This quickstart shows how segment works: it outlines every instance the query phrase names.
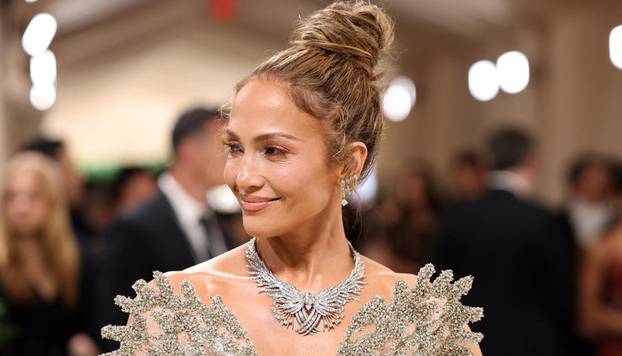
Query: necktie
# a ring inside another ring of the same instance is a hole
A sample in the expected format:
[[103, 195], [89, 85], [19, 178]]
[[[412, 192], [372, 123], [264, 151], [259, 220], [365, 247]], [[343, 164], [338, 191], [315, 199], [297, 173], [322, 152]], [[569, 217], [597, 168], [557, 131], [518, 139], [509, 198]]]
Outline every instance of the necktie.
[[200, 223], [204, 230], [207, 240], [208, 258], [212, 258], [217, 256], [227, 251], [223, 236], [217, 221], [213, 214], [209, 216], [204, 216], [200, 218]]

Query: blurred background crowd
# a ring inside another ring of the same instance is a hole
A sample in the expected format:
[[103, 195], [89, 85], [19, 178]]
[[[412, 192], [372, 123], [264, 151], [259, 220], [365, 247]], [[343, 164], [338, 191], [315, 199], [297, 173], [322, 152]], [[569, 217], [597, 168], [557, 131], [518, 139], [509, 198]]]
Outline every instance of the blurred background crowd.
[[[472, 326], [486, 335], [481, 347], [485, 355], [622, 355], [622, 107], [619, 100], [622, 82], [622, 3], [616, 0], [583, 1], [547, 0], [389, 0], [382, 2], [396, 21], [396, 58], [382, 99], [387, 128], [375, 171], [358, 189], [344, 210], [348, 239], [364, 254], [400, 272], [413, 273], [430, 261], [439, 269], [452, 268], [456, 277], [473, 275], [476, 281], [464, 304], [485, 307], [485, 319]], [[118, 347], [98, 336], [102, 325], [126, 323], [113, 301], [115, 294], [133, 295], [131, 284], [139, 278], [151, 279], [152, 271], [181, 270], [248, 241], [237, 204], [222, 181], [223, 154], [218, 107], [229, 100], [235, 84], [265, 57], [284, 46], [296, 19], [328, 4], [325, 0], [0, 0], [0, 355], [92, 355]]]

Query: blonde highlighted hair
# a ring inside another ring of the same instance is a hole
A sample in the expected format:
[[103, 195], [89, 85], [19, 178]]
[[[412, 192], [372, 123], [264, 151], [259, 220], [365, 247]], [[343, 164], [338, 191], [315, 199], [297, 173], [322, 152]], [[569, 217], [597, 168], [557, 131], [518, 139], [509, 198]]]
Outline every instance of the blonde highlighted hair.
[[30, 173], [35, 179], [38, 188], [43, 195], [47, 205], [47, 216], [39, 232], [38, 238], [43, 257], [58, 290], [59, 296], [67, 306], [75, 304], [78, 292], [79, 254], [75, 238], [71, 229], [63, 186], [61, 173], [55, 162], [41, 154], [30, 152], [16, 154], [6, 165], [1, 193], [2, 207], [0, 218], [0, 279], [7, 294], [12, 299], [28, 301], [35, 297], [34, 289], [29, 283], [24, 270], [24, 264], [16, 250], [17, 236], [11, 232], [11, 227], [6, 215], [7, 187], [8, 180]]
[[[381, 107], [381, 79], [385, 71], [383, 63], [389, 56], [394, 37], [393, 22], [381, 8], [366, 1], [338, 1], [299, 22], [290, 39], [290, 47], [274, 55], [259, 66], [236, 86], [236, 93], [251, 80], [256, 78], [279, 81], [286, 84], [290, 96], [301, 110], [327, 123], [330, 130], [326, 140], [332, 160], [348, 163], [348, 154], [345, 150], [346, 145], [352, 142], [364, 142], [368, 151], [368, 158], [361, 174], [362, 179], [368, 174], [376, 157], [383, 127], [383, 117]], [[225, 106], [223, 116], [228, 118], [228, 111]]]

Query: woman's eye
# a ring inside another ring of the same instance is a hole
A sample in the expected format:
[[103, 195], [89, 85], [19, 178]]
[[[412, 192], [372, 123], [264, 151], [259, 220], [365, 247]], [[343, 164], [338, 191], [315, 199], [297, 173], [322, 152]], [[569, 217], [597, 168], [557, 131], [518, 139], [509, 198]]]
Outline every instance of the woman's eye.
[[280, 156], [285, 154], [287, 152], [283, 149], [278, 147], [273, 146], [269, 146], [263, 149], [263, 154], [267, 156]]
[[236, 155], [242, 152], [243, 152], [242, 148], [239, 144], [233, 143], [225, 143], [224, 145], [227, 155], [232, 156]]

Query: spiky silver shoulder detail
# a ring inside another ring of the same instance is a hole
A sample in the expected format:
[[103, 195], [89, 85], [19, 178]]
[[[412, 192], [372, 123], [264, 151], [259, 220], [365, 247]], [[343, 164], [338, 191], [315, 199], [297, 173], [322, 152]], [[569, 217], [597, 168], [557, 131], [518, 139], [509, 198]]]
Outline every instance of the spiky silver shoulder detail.
[[464, 277], [453, 283], [453, 273], [449, 270], [441, 272], [435, 280], [430, 280], [435, 271], [433, 264], [427, 264], [418, 272], [415, 284], [410, 289], [404, 280], [397, 282], [394, 288], [393, 299], [388, 306], [381, 297], [376, 297], [365, 304], [353, 318], [338, 354], [345, 356], [372, 355], [391, 355], [450, 356], [471, 355], [470, 351], [463, 346], [467, 343], [479, 343], [484, 336], [480, 333], [474, 333], [464, 328], [466, 324], [480, 320], [483, 315], [483, 309], [461, 305], [460, 298], [468, 292], [472, 285], [473, 277]]
[[237, 319], [218, 296], [212, 297], [210, 306], [201, 302], [190, 282], [184, 280], [181, 284], [181, 295], [175, 294], [168, 278], [159, 272], [154, 272], [155, 288], [150, 287], [143, 279], [132, 285], [137, 295], [134, 299], [121, 296], [115, 297], [115, 303], [130, 315], [131, 324], [124, 326], [107, 326], [102, 329], [102, 336], [120, 342], [120, 349], [104, 355], [111, 356], [133, 356], [137, 354], [152, 356], [211, 355], [217, 356], [234, 355], [258, 355], [251, 341]]

